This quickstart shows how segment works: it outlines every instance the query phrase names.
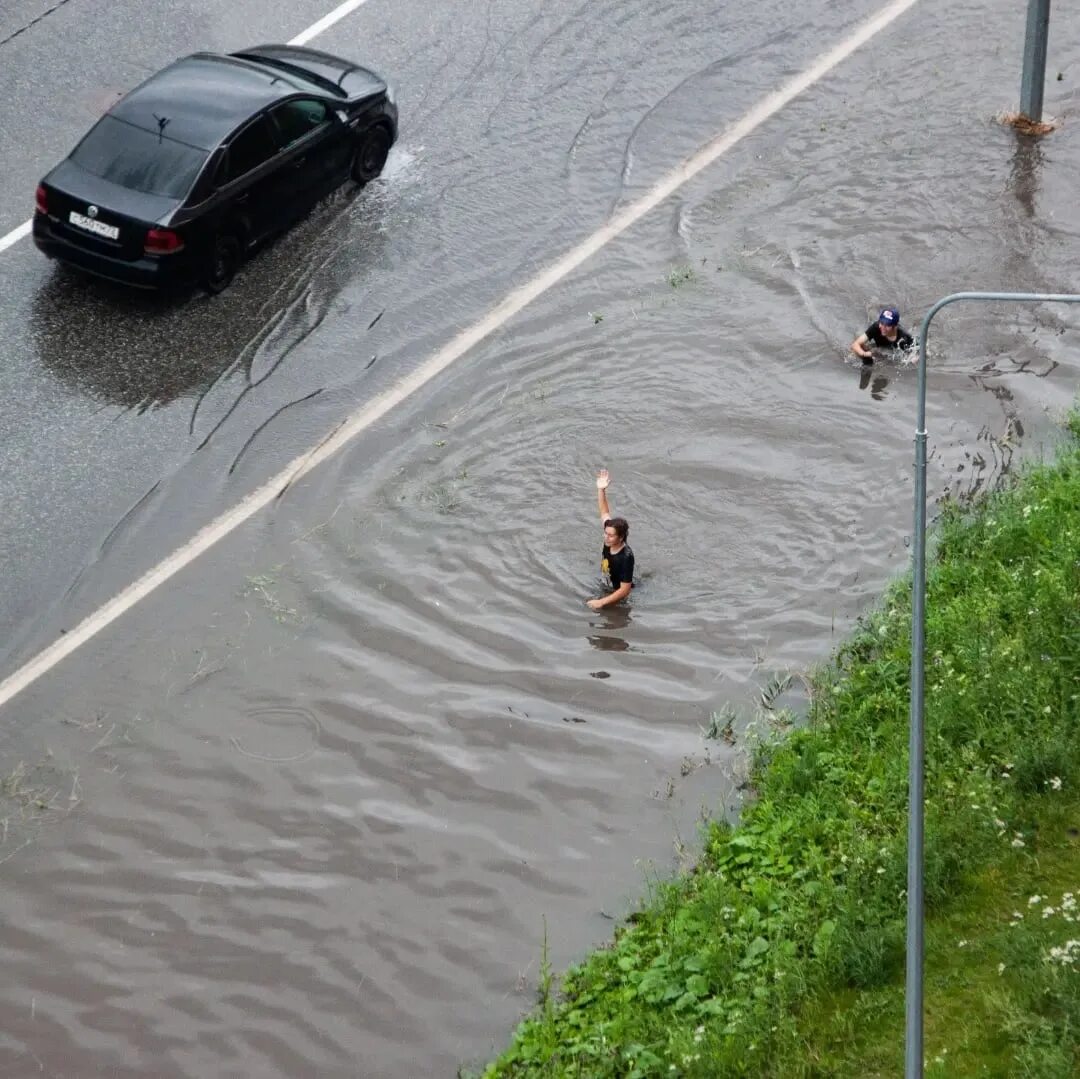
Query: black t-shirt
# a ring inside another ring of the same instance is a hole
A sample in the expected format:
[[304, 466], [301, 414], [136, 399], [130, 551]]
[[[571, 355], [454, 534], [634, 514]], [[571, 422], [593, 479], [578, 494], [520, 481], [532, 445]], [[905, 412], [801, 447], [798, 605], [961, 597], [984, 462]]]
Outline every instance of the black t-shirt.
[[878, 322], [874, 322], [866, 329], [865, 333], [870, 343], [880, 348], [907, 350], [911, 348], [914, 343], [913, 337], [898, 324], [896, 338], [891, 340], [882, 333]]
[[612, 553], [609, 547], [605, 545], [602, 550], [601, 571], [610, 577], [612, 589], [617, 590], [623, 582], [633, 584], [634, 558], [632, 550], [628, 544], [624, 544], [618, 552]]

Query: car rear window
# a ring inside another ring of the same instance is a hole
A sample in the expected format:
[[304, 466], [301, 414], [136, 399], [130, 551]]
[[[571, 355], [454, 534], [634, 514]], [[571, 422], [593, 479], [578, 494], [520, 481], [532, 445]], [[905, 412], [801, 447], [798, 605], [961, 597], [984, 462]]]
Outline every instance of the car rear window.
[[186, 195], [208, 156], [208, 152], [142, 129], [110, 116], [104, 116], [71, 153], [71, 160], [90, 173], [126, 188], [158, 196], [180, 199]]

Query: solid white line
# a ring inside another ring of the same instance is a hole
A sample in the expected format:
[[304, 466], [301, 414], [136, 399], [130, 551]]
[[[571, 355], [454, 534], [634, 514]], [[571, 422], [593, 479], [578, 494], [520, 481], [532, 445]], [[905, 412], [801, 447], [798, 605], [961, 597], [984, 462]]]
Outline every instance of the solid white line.
[[12, 246], [30, 233], [32, 225], [32, 221], [28, 220], [0, 238], [0, 252], [1, 252]]
[[302, 46], [329, 28], [364, 4], [367, 0], [345, 0], [341, 4], [288, 42], [289, 45]]
[[525, 284], [509, 294], [485, 316], [445, 344], [412, 373], [362, 407], [323, 442], [300, 457], [198, 533], [177, 550], [0, 683], [0, 708], [33, 682], [271, 502], [287, 487], [339, 452], [357, 436], [586, 261], [804, 91], [824, 77], [919, 0], [895, 0], [810, 67], [757, 104], [737, 122], [672, 171], [643, 196], [617, 213], [611, 220]]
[[[289, 41], [289, 45], [299, 46], [304, 45], [331, 27], [364, 4], [368, 0], [346, 0], [330, 12]], [[32, 227], [32, 218], [0, 238], [0, 253], [30, 234]]]

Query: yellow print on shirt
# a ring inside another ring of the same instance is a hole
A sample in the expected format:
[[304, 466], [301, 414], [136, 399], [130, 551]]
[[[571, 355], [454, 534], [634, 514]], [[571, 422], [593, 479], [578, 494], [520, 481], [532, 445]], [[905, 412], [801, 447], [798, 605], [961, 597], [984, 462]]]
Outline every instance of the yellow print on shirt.
[[609, 562], [607, 556], [602, 556], [601, 565], [601, 570], [602, 574], [610, 576]]

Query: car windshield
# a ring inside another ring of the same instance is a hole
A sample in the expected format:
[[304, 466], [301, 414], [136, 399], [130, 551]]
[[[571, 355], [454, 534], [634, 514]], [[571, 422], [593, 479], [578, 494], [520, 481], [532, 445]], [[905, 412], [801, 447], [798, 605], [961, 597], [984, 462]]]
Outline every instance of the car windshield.
[[71, 160], [90, 173], [126, 188], [153, 195], [181, 200], [190, 189], [208, 155], [207, 151], [144, 130], [110, 116], [104, 116], [71, 153]]

